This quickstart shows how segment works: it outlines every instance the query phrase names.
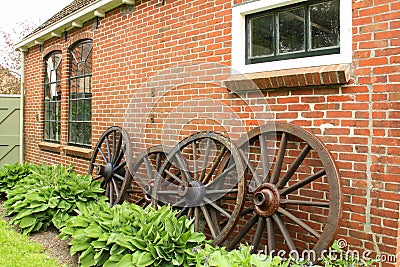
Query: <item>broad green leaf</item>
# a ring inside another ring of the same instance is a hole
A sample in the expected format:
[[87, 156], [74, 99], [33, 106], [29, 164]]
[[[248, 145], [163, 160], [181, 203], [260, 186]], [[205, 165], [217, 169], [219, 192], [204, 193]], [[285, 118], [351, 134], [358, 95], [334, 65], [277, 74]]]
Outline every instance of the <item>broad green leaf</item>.
[[26, 216], [28, 217], [24, 217], [21, 221], [19, 225], [20, 228], [26, 228], [31, 226], [35, 224], [37, 220], [36, 218], [31, 216]]

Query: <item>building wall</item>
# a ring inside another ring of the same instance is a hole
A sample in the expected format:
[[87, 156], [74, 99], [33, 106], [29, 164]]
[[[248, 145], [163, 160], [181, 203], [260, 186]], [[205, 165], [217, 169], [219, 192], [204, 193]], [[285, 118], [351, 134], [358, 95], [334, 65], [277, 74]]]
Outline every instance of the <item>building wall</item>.
[[[229, 67], [231, 56], [231, 0], [200, 1], [188, 0], [167, 0], [165, 5], [155, 1], [138, 1], [131, 11], [126, 5], [107, 13], [105, 18], [100, 18], [98, 28], [94, 29], [93, 22], [86, 22], [83, 28], [69, 32], [67, 40], [56, 38], [46, 42], [43, 54], [37, 45], [26, 53], [25, 160], [30, 162], [73, 164], [80, 172], [86, 172], [88, 161], [81, 152], [80, 157], [67, 155], [62, 148], [60, 153], [50, 152], [39, 148], [43, 133], [43, 58], [47, 52], [60, 48], [63, 54], [62, 138], [61, 147], [67, 143], [68, 47], [81, 38], [93, 38], [93, 124], [92, 147], [105, 129], [112, 125], [129, 126], [131, 131], [140, 126], [131, 121], [127, 110], [135, 109], [138, 103], [149, 104], [154, 121], [145, 116], [143, 124], [145, 131], [141, 139], [147, 146], [182, 137], [197, 131], [206, 129], [221, 130], [212, 120], [191, 120], [188, 110], [182, 103], [189, 102], [197, 107], [189, 110], [203, 114], [215, 114], [219, 118], [233, 111], [237, 119], [230, 117], [225, 124], [233, 138], [261, 123], [272, 119], [291, 123], [301, 126], [315, 134], [327, 145], [336, 161], [340, 171], [344, 197], [343, 217], [337, 238], [345, 237], [351, 248], [374, 251], [379, 254], [389, 256], [400, 252], [398, 229], [400, 194], [399, 174], [400, 156], [400, 95], [398, 91], [400, 79], [400, 2], [393, 0], [377, 0], [353, 1], [353, 60], [348, 84], [309, 86], [293, 86], [283, 81], [280, 87], [262, 91], [264, 99], [262, 104], [256, 103], [251, 93], [243, 92], [244, 103], [230, 93], [229, 89], [207, 85], [161, 87], [169, 90], [152, 92], [148, 79], [167, 78], [168, 74], [159, 72], [174, 66], [189, 65], [196, 61], [214, 62]], [[165, 121], [172, 116], [177, 127], [168, 138], [164, 135]], [[215, 103], [207, 101], [211, 98], [224, 105], [215, 111]], [[176, 119], [177, 112], [190, 122], [182, 123]], [[157, 96], [157, 103], [152, 97], [152, 93]], [[179, 82], [175, 76], [172, 83]], [[238, 120], [242, 123], [232, 126]], [[395, 264], [385, 263], [384, 267]], [[137, 142], [133, 146], [142, 147]]]

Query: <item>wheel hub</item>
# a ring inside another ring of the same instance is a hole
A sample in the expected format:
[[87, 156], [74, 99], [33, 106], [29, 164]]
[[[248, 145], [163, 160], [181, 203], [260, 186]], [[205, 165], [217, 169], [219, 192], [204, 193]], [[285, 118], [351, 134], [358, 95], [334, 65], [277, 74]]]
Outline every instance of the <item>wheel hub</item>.
[[96, 167], [95, 171], [97, 175], [101, 175], [107, 181], [111, 178], [114, 172], [114, 168], [112, 163], [108, 163], [104, 166], [96, 166]]
[[192, 206], [199, 206], [202, 202], [204, 198], [205, 192], [205, 185], [198, 181], [193, 181], [188, 184], [183, 184], [178, 187], [178, 192], [179, 196], [184, 197], [186, 202], [187, 203]]
[[154, 180], [150, 180], [143, 188], [144, 194], [145, 195], [144, 198], [146, 202], [151, 202], [152, 198], [151, 194], [152, 194], [153, 189], [155, 181]]
[[253, 194], [253, 198], [254, 208], [258, 215], [262, 216], [263, 217], [269, 217], [273, 215], [278, 209], [280, 205], [280, 196], [278, 190], [275, 185], [267, 183], [261, 185], [257, 188]]

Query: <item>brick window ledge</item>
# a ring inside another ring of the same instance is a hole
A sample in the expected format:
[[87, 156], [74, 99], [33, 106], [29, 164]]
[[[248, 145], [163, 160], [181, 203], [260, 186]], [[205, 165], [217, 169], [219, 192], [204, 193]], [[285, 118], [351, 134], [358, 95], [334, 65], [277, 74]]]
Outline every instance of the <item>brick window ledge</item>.
[[227, 88], [231, 89], [233, 91], [252, 91], [260, 89], [267, 89], [288, 88], [310, 86], [347, 84], [350, 80], [350, 76], [351, 64], [339, 64], [333, 65], [315, 67], [299, 68], [295, 69], [261, 72], [242, 75], [234, 75], [228, 80], [224, 81]]
[[84, 148], [71, 146], [64, 146], [63, 149], [66, 155], [79, 157], [82, 158], [87, 159], [91, 159], [93, 150], [91, 149]]
[[63, 146], [59, 144], [55, 143], [54, 143], [43, 141], [44, 142], [39, 142], [38, 145], [41, 150], [53, 152], [57, 153], [61, 153], [62, 148]]

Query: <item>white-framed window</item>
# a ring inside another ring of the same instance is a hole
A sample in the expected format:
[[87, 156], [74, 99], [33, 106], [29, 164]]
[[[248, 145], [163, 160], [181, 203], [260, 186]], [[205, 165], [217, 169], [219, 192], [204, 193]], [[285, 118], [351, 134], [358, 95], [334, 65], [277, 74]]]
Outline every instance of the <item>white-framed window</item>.
[[[251, 73], [287, 69], [349, 63], [352, 61], [352, 14], [351, 1], [347, 0], [266, 0], [259, 0], [238, 4], [232, 8], [232, 70], [241, 73]], [[328, 21], [322, 21], [325, 16]], [[321, 16], [325, 11], [326, 15]]]

